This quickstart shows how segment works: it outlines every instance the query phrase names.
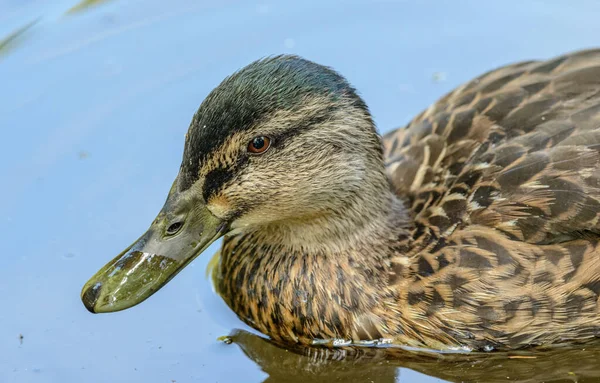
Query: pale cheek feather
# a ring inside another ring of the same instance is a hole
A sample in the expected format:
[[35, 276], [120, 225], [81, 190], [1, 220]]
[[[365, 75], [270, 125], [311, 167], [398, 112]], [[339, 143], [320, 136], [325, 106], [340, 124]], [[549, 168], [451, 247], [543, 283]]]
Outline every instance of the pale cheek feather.
[[225, 196], [221, 195], [218, 195], [213, 197], [208, 201], [206, 206], [212, 214], [219, 218], [226, 218], [231, 211], [231, 206], [229, 202]]

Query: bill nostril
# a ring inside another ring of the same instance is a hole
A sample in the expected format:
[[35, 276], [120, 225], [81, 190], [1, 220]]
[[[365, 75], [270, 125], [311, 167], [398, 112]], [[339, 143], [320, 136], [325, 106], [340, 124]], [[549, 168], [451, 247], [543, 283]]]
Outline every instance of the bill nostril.
[[84, 305], [90, 313], [95, 313], [95, 305], [99, 297], [102, 286], [102, 282], [98, 282], [91, 286], [82, 294], [82, 300]]

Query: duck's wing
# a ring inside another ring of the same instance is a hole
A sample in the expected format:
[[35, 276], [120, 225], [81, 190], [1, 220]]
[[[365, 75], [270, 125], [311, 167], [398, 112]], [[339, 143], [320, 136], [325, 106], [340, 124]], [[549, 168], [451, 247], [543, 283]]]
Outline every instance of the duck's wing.
[[600, 50], [573, 53], [543, 62], [529, 62], [507, 66], [483, 75], [453, 91], [420, 115], [404, 129], [387, 135], [384, 140], [388, 175], [399, 196], [405, 197], [412, 213], [414, 226], [407, 254], [393, 261], [396, 288], [405, 303], [403, 319], [415, 324], [403, 327], [421, 329], [408, 337], [429, 344], [457, 342], [474, 346], [519, 347], [529, 344], [581, 340], [600, 334], [600, 138]]
[[388, 175], [398, 195], [408, 198], [416, 223], [430, 228], [438, 238], [467, 225], [481, 225], [496, 229], [512, 239], [533, 243], [556, 243], [569, 239], [594, 236], [600, 232], [600, 50], [588, 50], [561, 56], [548, 61], [518, 63], [489, 72], [463, 85], [441, 99], [413, 120], [407, 127], [383, 136]]

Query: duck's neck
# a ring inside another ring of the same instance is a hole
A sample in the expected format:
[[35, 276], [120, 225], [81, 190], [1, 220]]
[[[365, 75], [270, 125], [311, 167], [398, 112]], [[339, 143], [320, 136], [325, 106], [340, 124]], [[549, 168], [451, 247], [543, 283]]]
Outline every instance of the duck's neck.
[[273, 242], [308, 253], [325, 253], [344, 258], [351, 250], [361, 246], [375, 246], [393, 238], [398, 231], [406, 227], [407, 218], [405, 206], [391, 191], [387, 190], [379, 198], [370, 200], [366, 198], [357, 200], [336, 211], [332, 211], [319, 215], [306, 217], [296, 220], [288, 220], [262, 227], [257, 230], [270, 236]]
[[389, 298], [389, 279], [393, 277], [390, 267], [390, 259], [394, 254], [400, 237], [405, 236], [407, 219], [404, 206], [386, 186], [376, 194], [358, 194], [356, 199], [348, 202], [343, 210], [295, 221], [288, 221], [261, 227], [226, 238], [222, 251], [218, 283], [220, 293], [234, 311], [250, 325], [274, 338], [309, 343], [314, 339], [374, 339], [380, 337], [378, 318], [375, 314], [382, 302]]

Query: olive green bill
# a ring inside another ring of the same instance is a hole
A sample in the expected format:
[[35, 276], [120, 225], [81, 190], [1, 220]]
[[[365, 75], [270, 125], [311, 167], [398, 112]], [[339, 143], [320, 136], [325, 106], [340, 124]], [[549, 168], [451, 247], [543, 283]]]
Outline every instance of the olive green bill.
[[84, 286], [81, 293], [81, 298], [86, 308], [93, 313], [115, 312], [129, 308], [142, 302], [162, 287], [212, 243], [224, 234], [226, 225], [203, 206], [192, 208], [183, 220], [183, 224], [177, 233], [171, 234], [166, 232], [170, 221], [166, 217], [165, 206], [158, 217], [147, 231], [136, 241], [97, 272]]

